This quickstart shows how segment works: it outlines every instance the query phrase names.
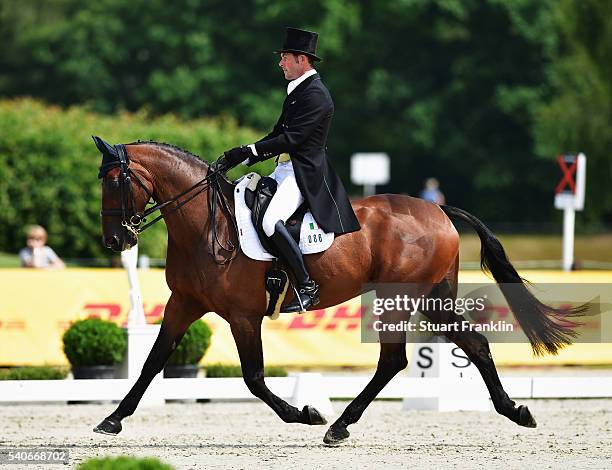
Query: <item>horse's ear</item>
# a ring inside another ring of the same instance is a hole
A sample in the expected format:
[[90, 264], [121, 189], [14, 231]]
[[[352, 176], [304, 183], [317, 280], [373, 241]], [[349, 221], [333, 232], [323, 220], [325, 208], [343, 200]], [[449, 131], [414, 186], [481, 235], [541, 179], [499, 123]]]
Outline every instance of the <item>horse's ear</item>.
[[109, 144], [98, 136], [92, 136], [92, 140], [93, 139], [95, 144], [98, 149], [102, 154], [115, 155], [115, 151], [114, 147]]

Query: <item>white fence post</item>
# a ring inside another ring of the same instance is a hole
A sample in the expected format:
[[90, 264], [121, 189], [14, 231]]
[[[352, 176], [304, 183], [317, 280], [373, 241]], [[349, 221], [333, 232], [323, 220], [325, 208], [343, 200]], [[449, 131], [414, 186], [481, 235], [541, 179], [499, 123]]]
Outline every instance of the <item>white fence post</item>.
[[[128, 342], [126, 354], [121, 373], [121, 377], [133, 380], [137, 379], [152, 347], [159, 333], [160, 325], [147, 325], [145, 317], [137, 271], [138, 244], [131, 248], [121, 253], [122, 263], [128, 274], [130, 302], [131, 306], [128, 316], [128, 325], [126, 329]], [[164, 404], [164, 400], [160, 393], [160, 387], [156, 386], [163, 377], [163, 371], [155, 378], [143, 397], [140, 404], [145, 405], [157, 405]]]
[[293, 396], [290, 401], [290, 403], [300, 409], [307, 405], [313, 406], [321, 413], [329, 417], [335, 414], [328, 392], [325, 387], [321, 373], [298, 373], [290, 375], [296, 377], [295, 386]]

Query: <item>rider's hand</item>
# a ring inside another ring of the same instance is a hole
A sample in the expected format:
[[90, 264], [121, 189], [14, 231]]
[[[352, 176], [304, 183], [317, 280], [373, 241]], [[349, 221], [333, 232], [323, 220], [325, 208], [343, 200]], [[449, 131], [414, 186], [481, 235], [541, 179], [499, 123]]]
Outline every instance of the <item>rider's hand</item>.
[[249, 146], [239, 146], [241, 147], [236, 147], [224, 153], [228, 160], [228, 162], [234, 166], [241, 163], [245, 160], [254, 156]]
[[225, 154], [217, 160], [217, 167], [220, 171], [225, 172], [229, 171], [230, 169], [234, 167], [253, 156], [254, 156], [251, 150], [248, 146], [242, 146], [240, 147], [236, 147], [223, 153]]
[[215, 170], [222, 173], [225, 173], [231, 169], [232, 167], [228, 162], [228, 160], [225, 154], [218, 158], [215, 164]]

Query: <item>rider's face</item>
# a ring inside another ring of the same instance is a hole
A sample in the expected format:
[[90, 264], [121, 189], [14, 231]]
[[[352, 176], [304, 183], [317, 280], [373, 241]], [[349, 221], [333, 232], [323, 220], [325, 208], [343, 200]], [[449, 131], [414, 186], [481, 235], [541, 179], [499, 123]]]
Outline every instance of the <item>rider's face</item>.
[[297, 55], [292, 53], [284, 52], [280, 54], [279, 67], [283, 70], [285, 78], [288, 80], [293, 80], [299, 77], [306, 71], [309, 66], [309, 62], [305, 55]]

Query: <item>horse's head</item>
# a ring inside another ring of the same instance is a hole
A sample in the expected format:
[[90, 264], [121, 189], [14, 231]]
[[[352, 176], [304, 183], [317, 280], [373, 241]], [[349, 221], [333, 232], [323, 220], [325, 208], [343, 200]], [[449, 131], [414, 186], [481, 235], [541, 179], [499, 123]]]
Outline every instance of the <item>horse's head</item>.
[[125, 146], [121, 145], [112, 146], [100, 138], [93, 135], [94, 141], [98, 149], [103, 155], [98, 177], [102, 180], [102, 207], [101, 214], [103, 234], [103, 242], [106, 247], [118, 252], [128, 249], [137, 243], [138, 230], [143, 217], [144, 210], [152, 194], [152, 184], [129, 167], [130, 163]]

